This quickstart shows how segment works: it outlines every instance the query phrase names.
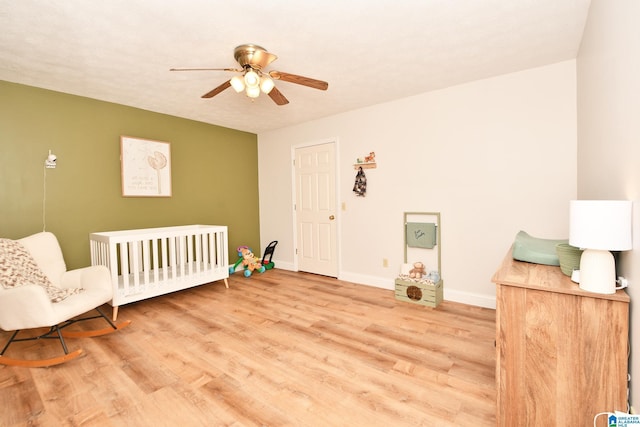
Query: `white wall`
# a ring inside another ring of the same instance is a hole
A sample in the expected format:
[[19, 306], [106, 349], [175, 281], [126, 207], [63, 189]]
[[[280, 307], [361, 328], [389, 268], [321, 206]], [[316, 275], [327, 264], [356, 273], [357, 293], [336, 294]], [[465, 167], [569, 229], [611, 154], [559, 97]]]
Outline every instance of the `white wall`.
[[[262, 247], [272, 240], [279, 240], [274, 259], [279, 268], [295, 267], [295, 243], [293, 239], [293, 208], [291, 170], [291, 146], [330, 139], [338, 140], [339, 199], [347, 209], [339, 212], [340, 279], [392, 289], [403, 257], [403, 211], [440, 211], [442, 216], [442, 275], [445, 285], [445, 299], [495, 308], [495, 288], [490, 279], [520, 229], [539, 237], [568, 238], [568, 201], [576, 197], [576, 89], [575, 60], [470, 83], [345, 113], [311, 122], [258, 135], [261, 235]], [[376, 151], [377, 169], [366, 170], [368, 183], [367, 196], [361, 199], [353, 194], [354, 160], [371, 152]], [[389, 259], [389, 268], [383, 268], [382, 258]]]
[[636, 349], [640, 349], [640, 328], [634, 326], [640, 323], [640, 312], [634, 308], [634, 301], [640, 297], [640, 232], [640, 204], [640, 112], [640, 28], [637, 22], [640, 15], [640, 2], [636, 0], [593, 0], [577, 61], [578, 103], [578, 196], [582, 199], [621, 199], [634, 201], [634, 250], [623, 253], [618, 273], [628, 278], [630, 284], [628, 290], [632, 303], [631, 320], [631, 402], [638, 411], [640, 404], [640, 384], [638, 378], [640, 374], [640, 356]]

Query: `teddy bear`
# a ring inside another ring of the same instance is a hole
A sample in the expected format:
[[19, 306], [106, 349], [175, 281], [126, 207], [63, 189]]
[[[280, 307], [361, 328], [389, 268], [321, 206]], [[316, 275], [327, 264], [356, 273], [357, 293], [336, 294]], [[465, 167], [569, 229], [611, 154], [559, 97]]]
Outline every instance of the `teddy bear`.
[[413, 264], [413, 268], [409, 270], [409, 276], [410, 278], [421, 279], [423, 275], [426, 275], [426, 270], [424, 264], [421, 262], [416, 262]]

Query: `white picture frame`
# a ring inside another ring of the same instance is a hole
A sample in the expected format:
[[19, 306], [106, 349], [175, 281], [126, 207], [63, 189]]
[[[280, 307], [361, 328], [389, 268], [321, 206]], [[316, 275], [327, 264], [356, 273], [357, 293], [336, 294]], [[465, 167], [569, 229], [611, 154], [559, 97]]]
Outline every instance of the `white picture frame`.
[[122, 197], [172, 197], [170, 143], [127, 136], [121, 136], [121, 153]]

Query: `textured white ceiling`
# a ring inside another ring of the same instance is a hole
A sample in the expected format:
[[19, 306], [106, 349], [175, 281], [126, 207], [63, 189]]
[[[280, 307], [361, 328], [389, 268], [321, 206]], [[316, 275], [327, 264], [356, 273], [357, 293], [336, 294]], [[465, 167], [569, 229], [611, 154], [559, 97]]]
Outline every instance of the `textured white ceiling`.
[[[591, 0], [273, 0], [254, 2], [219, 0], [0, 0], [0, 79], [108, 101], [246, 131], [257, 133], [457, 84], [566, 60], [576, 57]], [[232, 53], [235, 46], [246, 43], [259, 44], [279, 57], [267, 70], [278, 70], [328, 81], [329, 89], [325, 92], [285, 82], [277, 82], [277, 87], [291, 102], [285, 106], [278, 106], [264, 94], [254, 101], [229, 89], [209, 100], [200, 97], [233, 75], [223, 71], [169, 72], [171, 67], [237, 67]]]

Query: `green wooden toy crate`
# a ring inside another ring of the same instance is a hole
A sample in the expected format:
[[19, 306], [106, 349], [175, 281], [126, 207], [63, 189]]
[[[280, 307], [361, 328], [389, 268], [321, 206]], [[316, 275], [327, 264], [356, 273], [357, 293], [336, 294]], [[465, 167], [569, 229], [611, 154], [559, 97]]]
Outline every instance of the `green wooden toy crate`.
[[398, 278], [395, 281], [395, 295], [396, 299], [404, 301], [431, 307], [436, 307], [443, 301], [443, 279], [434, 284], [409, 281]]

